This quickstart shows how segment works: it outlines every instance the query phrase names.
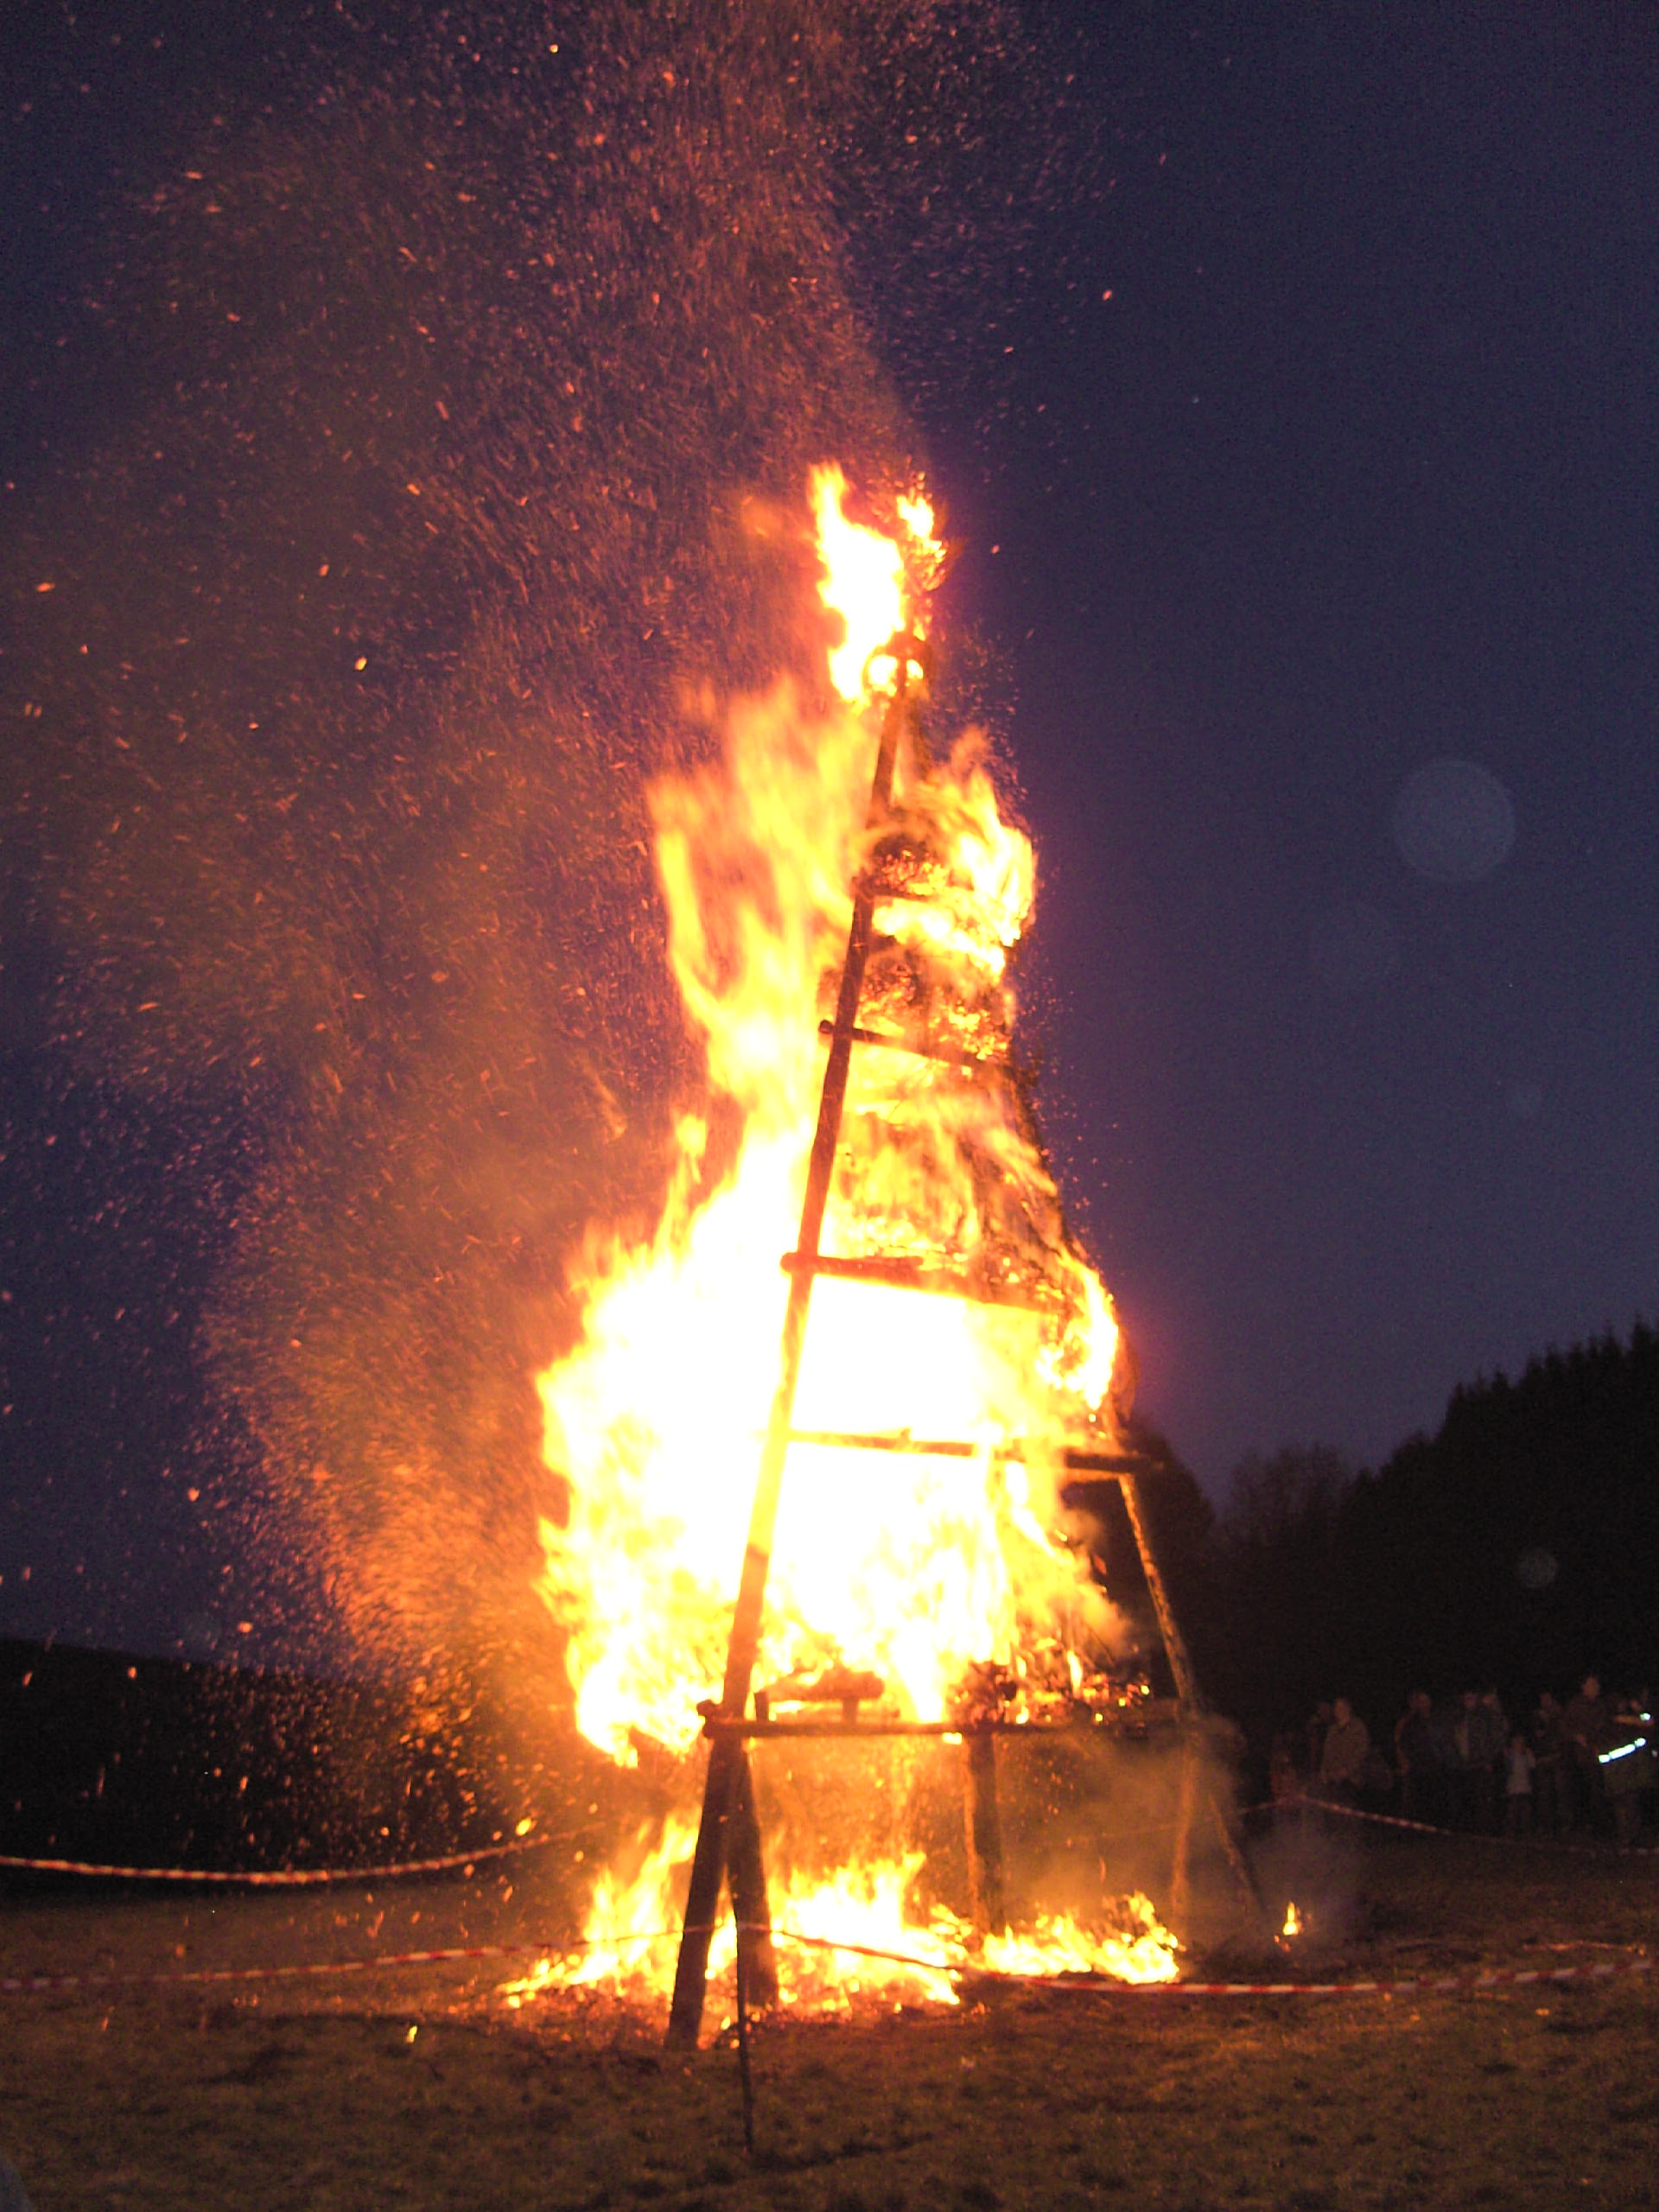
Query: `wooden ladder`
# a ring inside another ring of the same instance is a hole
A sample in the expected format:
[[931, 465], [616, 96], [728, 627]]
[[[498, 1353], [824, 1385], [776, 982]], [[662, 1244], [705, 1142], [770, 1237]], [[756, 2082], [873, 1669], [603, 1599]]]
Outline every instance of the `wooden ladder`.
[[[669, 2043], [694, 2047], [701, 2032], [709, 1952], [726, 1883], [736, 1924], [738, 1986], [745, 2010], [776, 2001], [777, 1979], [761, 1840], [747, 1744], [760, 1738], [960, 1737], [964, 1749], [965, 1825], [972, 1917], [982, 1933], [1001, 1929], [1004, 1913], [994, 1738], [1014, 1725], [999, 1721], [858, 1721], [855, 1709], [838, 1719], [777, 1719], [748, 1711], [785, 1459], [791, 1443], [976, 1458], [982, 1447], [954, 1440], [794, 1429], [793, 1416], [813, 1285], [820, 1276], [878, 1283], [998, 1305], [1043, 1310], [1050, 1302], [1020, 1284], [984, 1281], [907, 1258], [827, 1255], [820, 1246], [842, 1130], [852, 1052], [860, 1045], [908, 1052], [976, 1070], [1005, 1064], [951, 1047], [868, 1029], [859, 1020], [877, 903], [897, 894], [868, 866], [859, 874], [834, 1020], [819, 1024], [829, 1046], [797, 1244], [780, 1262], [790, 1280], [777, 1384], [763, 1443], [720, 1698], [704, 1714], [709, 1755], [670, 2017]], [[1190, 1840], [1200, 1789], [1204, 1711], [1187, 1653], [1152, 1552], [1135, 1478], [1148, 1463], [1135, 1456], [1077, 1449], [1061, 1454], [1067, 1472], [1120, 1484], [1176, 1687], [1184, 1738], [1172, 1895], [1178, 1915], [1185, 1904]], [[866, 827], [872, 834], [889, 819], [899, 744], [918, 709], [914, 677], [928, 675], [927, 648], [907, 632], [895, 637], [874, 658], [891, 660], [896, 671], [882, 723]], [[1238, 1875], [1249, 1884], [1235, 1835], [1217, 1804], [1216, 1814]]]

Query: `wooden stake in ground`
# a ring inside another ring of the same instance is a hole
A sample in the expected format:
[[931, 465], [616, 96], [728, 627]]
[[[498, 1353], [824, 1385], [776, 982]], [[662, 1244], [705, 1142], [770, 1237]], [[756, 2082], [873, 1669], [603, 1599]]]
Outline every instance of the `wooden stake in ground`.
[[[825, 1212], [835, 1167], [876, 900], [875, 884], [867, 870], [858, 880], [793, 1263], [783, 1332], [779, 1375], [764, 1442], [735, 1606], [719, 1712], [724, 1718], [741, 1720], [746, 1712], [758, 1649], [777, 1514]], [[709, 1950], [733, 1832], [733, 1790], [747, 1760], [736, 1739], [715, 1736], [711, 1742], [702, 1816], [671, 2009], [669, 2040], [677, 2045], [695, 2045], [701, 2028]], [[916, 639], [902, 635], [887, 647], [896, 665], [893, 689], [883, 721], [867, 821], [872, 830], [888, 817], [899, 738], [911, 710], [909, 679], [912, 668], [925, 669], [923, 649]], [[754, 1865], [760, 1866], [758, 1831], [754, 1841]]]

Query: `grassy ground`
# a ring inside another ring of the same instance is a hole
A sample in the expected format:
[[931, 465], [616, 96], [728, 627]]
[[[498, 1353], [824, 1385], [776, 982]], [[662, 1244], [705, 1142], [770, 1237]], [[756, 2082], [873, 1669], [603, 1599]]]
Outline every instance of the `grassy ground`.
[[[757, 2154], [744, 2152], [736, 2055], [720, 2043], [689, 2058], [663, 2050], [657, 2027], [601, 1997], [559, 1997], [511, 2012], [495, 1993], [506, 1967], [398, 1969], [346, 1982], [0, 1997], [0, 2145], [21, 2171], [38, 2212], [138, 2208], [550, 2207], [781, 2208], [783, 2212], [900, 2212], [900, 2208], [1127, 2207], [1652, 2207], [1659, 2197], [1659, 1990], [1647, 1976], [1474, 1995], [1217, 1999], [1013, 1994], [958, 2012], [767, 2024], [756, 2037]], [[1298, 1883], [1317, 1904], [1309, 1972], [1405, 1974], [1446, 1964], [1630, 1963], [1654, 1939], [1659, 1859], [1560, 1858], [1477, 1844], [1308, 1840], [1264, 1854], [1268, 1888]], [[497, 1879], [302, 1900], [0, 1900], [0, 1955], [6, 1973], [116, 1963], [127, 1971], [340, 1955], [569, 1925], [569, 1872], [546, 1854]]]

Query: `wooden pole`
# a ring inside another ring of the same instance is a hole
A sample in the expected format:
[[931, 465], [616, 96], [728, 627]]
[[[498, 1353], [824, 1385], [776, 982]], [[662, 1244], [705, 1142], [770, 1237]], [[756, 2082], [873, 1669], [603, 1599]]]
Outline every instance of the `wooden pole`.
[[1193, 1724], [1185, 1721], [1183, 1725], [1170, 1890], [1170, 1919], [1185, 1941], [1187, 1935], [1190, 1914], [1192, 1837], [1198, 1792], [1199, 1748]]
[[[1179, 1924], [1189, 1916], [1192, 1831], [1200, 1789], [1205, 1707], [1189, 1653], [1182, 1637], [1150, 1541], [1135, 1474], [1122, 1470], [1117, 1476], [1177, 1689], [1183, 1735], [1171, 1883], [1171, 1917]], [[1256, 1923], [1264, 1925], [1261, 1901], [1230, 1815], [1211, 1781], [1204, 1781], [1203, 1789], [1247, 1910]]]
[[[761, 1452], [719, 1708], [724, 1718], [743, 1717], [759, 1645], [775, 1525], [814, 1279], [811, 1263], [817, 1256], [834, 1173], [864, 976], [870, 949], [876, 893], [867, 872], [861, 870], [855, 888], [853, 912], [808, 1174], [783, 1331], [779, 1379]], [[716, 1737], [712, 1745], [667, 2035], [671, 2044], [694, 2047], [700, 2031], [709, 1948], [718, 1910], [728, 1840], [730, 1794], [736, 1770], [728, 1740]], [[894, 687], [882, 724], [866, 826], [874, 830], [890, 812], [899, 741], [909, 709], [909, 671], [923, 651], [913, 638], [903, 635], [889, 643], [896, 664]]]
[[1121, 1471], [1117, 1478], [1172, 1671], [1184, 1720], [1195, 1718], [1202, 1710], [1202, 1702], [1191, 1660], [1180, 1632], [1153, 1550], [1139, 1493], [1137, 1478], [1131, 1472]]
[[737, 1930], [736, 1971], [740, 1993], [747, 2007], [765, 2009], [777, 2003], [778, 1980], [765, 1872], [761, 1834], [756, 1810], [750, 1762], [741, 1741], [731, 1774], [727, 1832], [728, 1878]]
[[997, 1786], [995, 1738], [990, 1733], [966, 1734], [963, 1747], [964, 1785], [964, 1826], [969, 1884], [970, 1918], [980, 1936], [1001, 1934], [1007, 1926]]

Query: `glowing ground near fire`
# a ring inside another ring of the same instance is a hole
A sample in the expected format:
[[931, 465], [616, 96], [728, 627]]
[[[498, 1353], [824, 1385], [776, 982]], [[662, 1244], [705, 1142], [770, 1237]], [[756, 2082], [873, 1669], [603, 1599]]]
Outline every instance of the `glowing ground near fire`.
[[[906, 719], [881, 804], [870, 802], [872, 769], [909, 661], [925, 663], [928, 594], [943, 560], [928, 501], [913, 489], [862, 522], [840, 470], [820, 468], [809, 486], [826, 649], [818, 696], [789, 685], [729, 707], [719, 762], [652, 791], [656, 863], [683, 1013], [704, 1047], [708, 1101], [677, 1121], [669, 1202], [648, 1240], [592, 1236], [581, 1266], [582, 1341], [540, 1380], [556, 1504], [543, 1519], [542, 1593], [563, 1630], [577, 1727], [619, 1765], [680, 1761], [691, 1789], [690, 1757], [723, 1670], [758, 1456], [773, 1394], [788, 1287], [780, 1263], [800, 1211], [855, 887], [874, 886], [870, 948], [820, 1248], [843, 1274], [817, 1282], [800, 1371], [756, 1665], [757, 1712], [835, 1701], [894, 1724], [1025, 1720], [1124, 1698], [1113, 1674], [1117, 1628], [1080, 1523], [1061, 1502], [1065, 1451], [1117, 1445], [1112, 1394], [1121, 1340], [1109, 1296], [1068, 1236], [1012, 1039], [1016, 1007], [1008, 965], [1033, 907], [1035, 862], [1027, 837], [1001, 818], [981, 734]], [[1101, 1904], [1097, 1924], [1039, 1912], [1022, 1932], [971, 1927], [926, 1881], [925, 1855], [893, 1825], [828, 1873], [810, 1848], [773, 1866], [784, 2001], [834, 2007], [852, 1990], [953, 2003], [950, 1972], [970, 1958], [1031, 1974], [1083, 1969], [1141, 1980], [1173, 1978], [1175, 1945], [1143, 1895]], [[543, 1964], [512, 1992], [599, 1980], [641, 1999], [664, 1995], [696, 1829], [676, 1812], [599, 1877], [581, 1951]], [[955, 1457], [915, 1446], [914, 1439], [951, 1440]], [[730, 1966], [731, 1927], [710, 1965]]]

